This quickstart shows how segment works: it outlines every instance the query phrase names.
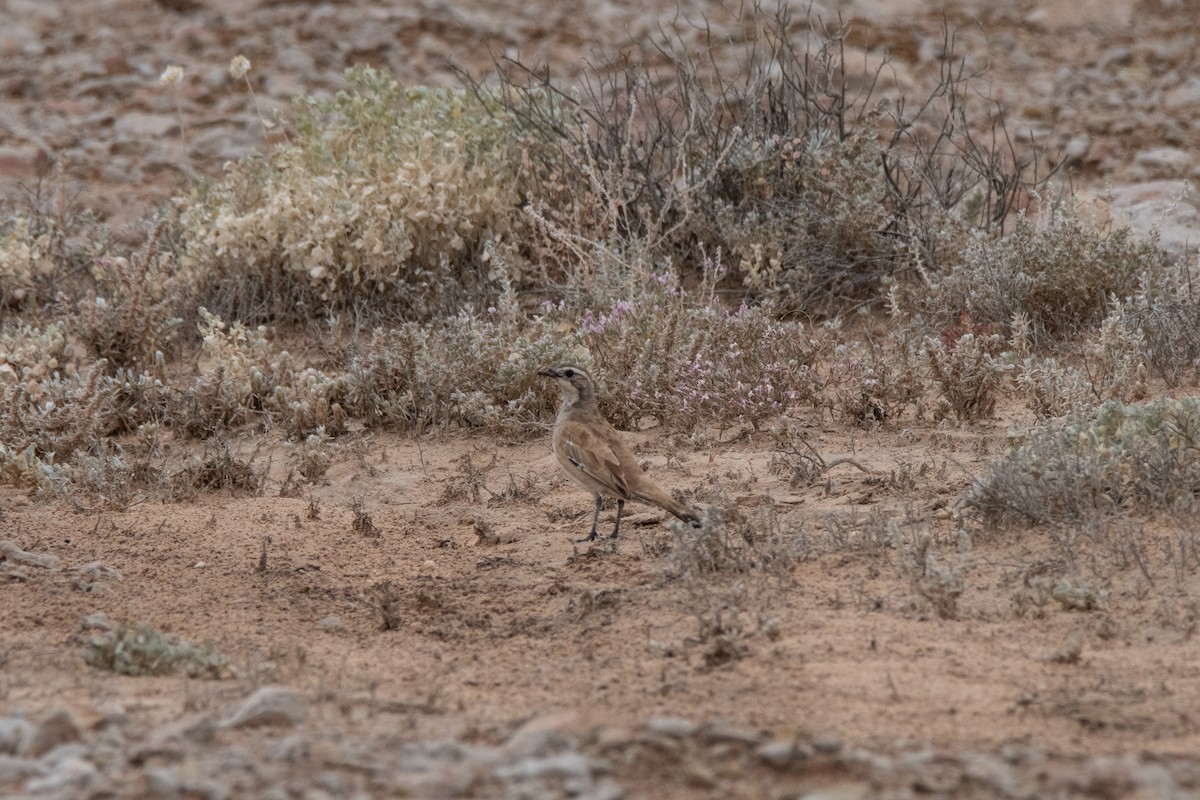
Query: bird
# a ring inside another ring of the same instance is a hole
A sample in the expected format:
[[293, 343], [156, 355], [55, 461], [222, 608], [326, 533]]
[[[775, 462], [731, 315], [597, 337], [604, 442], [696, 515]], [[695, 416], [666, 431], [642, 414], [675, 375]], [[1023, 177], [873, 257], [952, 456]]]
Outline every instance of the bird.
[[590, 534], [579, 542], [596, 540], [599, 516], [604, 497], [614, 497], [617, 501], [616, 521], [610, 538], [618, 538], [623, 510], [627, 501], [635, 501], [659, 507], [694, 527], [700, 527], [699, 517], [652, 481], [623, 442], [617, 430], [599, 413], [594, 382], [586, 370], [573, 364], [564, 364], [539, 371], [539, 375], [556, 380], [562, 393], [562, 400], [553, 429], [552, 444], [554, 453], [565, 474], [595, 497], [595, 511]]

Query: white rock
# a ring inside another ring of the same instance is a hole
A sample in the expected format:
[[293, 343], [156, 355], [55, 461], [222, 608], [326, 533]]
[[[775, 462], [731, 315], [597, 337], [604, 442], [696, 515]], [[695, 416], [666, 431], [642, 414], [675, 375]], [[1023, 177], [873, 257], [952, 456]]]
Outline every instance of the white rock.
[[36, 776], [41, 776], [45, 774], [45, 769], [39, 762], [33, 759], [23, 758], [6, 755], [0, 755], [0, 787], [8, 786]]
[[0, 754], [18, 754], [34, 734], [34, 726], [26, 719], [19, 717], [8, 717], [0, 720]]
[[1185, 173], [1194, 160], [1192, 154], [1182, 149], [1171, 147], [1159, 147], [1139, 152], [1134, 159], [1135, 164], [1145, 167], [1165, 177], [1175, 176]]
[[552, 756], [523, 759], [513, 764], [495, 768], [495, 775], [502, 780], [520, 780], [551, 777], [557, 778], [588, 777], [594, 772], [606, 771], [607, 767], [606, 763], [588, 757], [576, 752], [564, 752]]
[[678, 738], [684, 738], [694, 735], [699, 728], [696, 724], [688, 720], [679, 717], [665, 716], [658, 716], [647, 720], [644, 726], [647, 732]]
[[95, 781], [99, 774], [95, 766], [89, 761], [82, 758], [70, 758], [57, 765], [55, 769], [47, 774], [37, 778], [30, 779], [26, 784], [26, 790], [31, 793], [46, 793], [63, 791], [69, 789], [83, 789]]
[[303, 721], [307, 712], [307, 698], [300, 692], [290, 687], [282, 686], [266, 686], [259, 689], [249, 696], [233, 714], [221, 723], [221, 727], [291, 726]]

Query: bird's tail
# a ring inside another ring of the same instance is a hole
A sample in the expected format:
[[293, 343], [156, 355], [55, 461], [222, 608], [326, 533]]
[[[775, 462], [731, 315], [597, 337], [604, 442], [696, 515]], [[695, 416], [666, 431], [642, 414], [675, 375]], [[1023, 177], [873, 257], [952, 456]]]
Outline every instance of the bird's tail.
[[646, 494], [636, 498], [641, 501], [659, 506], [681, 520], [696, 528], [700, 527], [700, 517], [696, 512], [676, 500], [666, 492], [654, 486], [654, 494]]

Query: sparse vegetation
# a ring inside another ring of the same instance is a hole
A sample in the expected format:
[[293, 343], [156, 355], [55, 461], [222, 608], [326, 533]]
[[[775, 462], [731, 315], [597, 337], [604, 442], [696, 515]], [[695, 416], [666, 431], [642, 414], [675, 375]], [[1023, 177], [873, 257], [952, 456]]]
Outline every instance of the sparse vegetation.
[[131, 676], [147, 676], [168, 675], [181, 671], [189, 677], [222, 678], [228, 670], [228, 660], [209, 642], [199, 645], [164, 634], [151, 625], [140, 624], [133, 627], [119, 626], [92, 639], [84, 653], [84, 660], [94, 668]]
[[1200, 404], [1191, 398], [1175, 400], [1163, 399], [1130, 406], [1110, 400], [1092, 414], [1034, 431], [991, 466], [990, 471], [973, 486], [966, 502], [990, 523], [1077, 523], [1122, 512], [1139, 514], [1192, 511], [1200, 484]]
[[[595, 53], [560, 73], [511, 53], [575, 53], [574, 17], [614, 12], [586, 7], [543, 21], [559, 38], [547, 49], [525, 48], [526, 19], [503, 20], [504, 59], [456, 87], [401, 83], [379, 65], [332, 73], [340, 58], [431, 74], [433, 44], [468, 34], [493, 8], [364, 15], [356, 5], [248, 4], [286, 52], [272, 53], [237, 10], [211, 32], [207, 3], [103, 4], [114, 20], [170, 9], [170, 44], [186, 47], [150, 94], [162, 51], [103, 33], [90, 48], [53, 7], [14, 29], [14, 77], [4, 83], [15, 112], [0, 163], [37, 181], [0, 212], [0, 522], [0, 574], [13, 601], [0, 658], [13, 711], [0, 724], [5, 793], [304, 794], [555, 796], [661, 795], [670, 781], [713, 795], [882, 794], [1139, 793], [1200, 785], [1196, 765], [1153, 752], [1195, 740], [1191, 645], [1200, 617], [1200, 403], [1200, 307], [1192, 285], [1195, 251], [1174, 257], [1120, 223], [1151, 224], [1128, 208], [1073, 209], [1072, 187], [1186, 175], [1188, 29], [1174, 43], [1070, 21], [1087, 57], [1056, 74], [1030, 70], [1028, 94], [975, 68], [1040, 60], [1063, 7], [985, 14], [958, 39], [962, 8], [915, 9], [890, 29], [875, 29], [866, 8], [849, 25], [755, 5], [648, 10], [629, 53]], [[559, 470], [547, 442], [559, 396], [538, 370], [564, 361], [584, 365], [597, 379], [600, 410], [621, 429], [632, 458], [703, 519], [693, 528], [634, 501], [623, 507], [620, 538], [574, 544], [593, 518], [591, 500]], [[167, 182], [179, 190], [142, 219], [113, 207]], [[110, 217], [111, 234], [69, 196], [66, 176], [100, 176], [83, 193]], [[1123, 131], [1178, 104], [1162, 121], [1170, 153]], [[56, 93], [38, 83], [67, 62], [84, 64], [86, 81]], [[127, 678], [144, 675], [234, 678], [224, 684]], [[173, 634], [202, 626], [224, 651]], [[233, 705], [265, 712], [245, 733]], [[1130, 745], [1138, 759], [1092, 759]], [[482, 36], [463, 70], [484, 66]], [[43, 155], [22, 132], [66, 151]], [[108, 613], [162, 625], [112, 625]], [[1182, 241], [1163, 217], [1163, 243]]]

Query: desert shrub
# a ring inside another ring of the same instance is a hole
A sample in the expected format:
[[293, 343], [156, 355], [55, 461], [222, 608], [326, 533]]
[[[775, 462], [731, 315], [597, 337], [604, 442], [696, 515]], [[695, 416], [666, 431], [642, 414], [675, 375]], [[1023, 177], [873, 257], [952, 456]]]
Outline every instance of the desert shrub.
[[107, 439], [121, 433], [149, 430], [169, 418], [174, 395], [161, 379], [123, 369], [109, 375], [102, 360], [82, 371], [73, 364], [72, 348], [67, 342], [65, 325], [57, 323], [42, 329], [30, 326], [0, 329], [0, 470], [0, 480], [31, 491], [56, 492], [75, 486], [91, 496], [109, 496], [118, 507], [130, 494], [129, 480], [153, 482], [157, 477], [146, 472], [146, 458], [128, 459], [122, 448]]
[[177, 332], [181, 319], [176, 315], [190, 293], [189, 279], [176, 270], [173, 254], [160, 250], [166, 225], [164, 221], [156, 226], [143, 251], [128, 258], [121, 256], [103, 256], [95, 260], [92, 271], [95, 284], [94, 294], [81, 300], [74, 327], [83, 341], [92, 347], [111, 369], [163, 367], [164, 352]]
[[989, 522], [1052, 523], [1078, 523], [1117, 512], [1145, 513], [1190, 509], [1200, 488], [1200, 403], [1193, 399], [1164, 399], [1133, 405], [1108, 400], [1092, 415], [1036, 430], [990, 466], [988, 473], [974, 484], [966, 501]]
[[312, 368], [298, 369], [288, 351], [276, 349], [265, 327], [250, 328], [238, 322], [230, 324], [204, 308], [199, 308], [202, 350], [206, 358], [203, 369], [190, 386], [183, 390], [176, 404], [175, 419], [188, 434], [204, 439], [242, 424], [256, 424], [263, 428], [278, 424], [289, 438], [298, 439], [314, 433], [334, 435], [346, 432], [347, 418], [341, 402], [345, 393], [344, 380]]
[[390, 424], [417, 431], [454, 425], [488, 430], [519, 439], [544, 429], [544, 420], [558, 400], [537, 372], [553, 364], [578, 359], [575, 353], [576, 341], [555, 331], [551, 324], [533, 324], [498, 310], [479, 316], [465, 312], [445, 320], [426, 323], [408, 322], [392, 329], [376, 331], [370, 342], [353, 358], [344, 375], [347, 411], [373, 425]]
[[197, 269], [209, 283], [208, 297], [218, 310], [241, 320], [266, 310], [294, 316], [296, 300], [311, 306], [360, 307], [369, 300], [392, 316], [425, 317], [452, 311], [494, 292], [483, 248], [489, 242], [519, 232], [516, 135], [513, 120], [485, 94], [449, 89], [405, 88], [386, 74], [365, 66], [347, 71], [351, 88], [329, 100], [299, 98], [297, 132], [290, 146], [277, 149], [269, 161], [251, 159], [231, 166], [222, 181], [206, 187], [182, 212], [187, 249], [184, 267]]
[[953, 562], [940, 563], [931, 549], [932, 539], [928, 533], [921, 532], [907, 538], [896, 521], [890, 519], [887, 524], [889, 538], [896, 552], [896, 566], [898, 574], [909, 584], [916, 594], [923, 598], [941, 619], [955, 619], [958, 615], [958, 602], [966, 587], [962, 564]]
[[973, 421], [991, 418], [1002, 386], [1011, 367], [1004, 355], [1004, 341], [998, 334], [977, 330], [968, 330], [959, 334], [957, 329], [952, 329], [952, 334], [925, 338], [925, 349], [929, 362], [931, 376], [940, 392], [934, 412], [935, 419], [941, 419], [952, 415], [960, 421]]
[[199, 645], [165, 634], [148, 624], [141, 624], [131, 628], [122, 625], [93, 638], [84, 653], [84, 661], [94, 668], [129, 676], [162, 675], [173, 674], [181, 670], [189, 677], [221, 678], [227, 670], [228, 660], [209, 642]]
[[1063, 359], [1032, 354], [1026, 341], [1027, 319], [1022, 313], [1014, 318], [1014, 354], [1010, 354], [1016, 371], [1015, 386], [1026, 398], [1026, 404], [1039, 418], [1060, 416], [1072, 412], [1078, 412], [1111, 399], [1127, 402], [1144, 398], [1148, 390], [1147, 344], [1142, 331], [1130, 323], [1130, 305], [1115, 299], [1110, 300], [1111, 310], [1098, 328], [1085, 334], [1076, 353], [1064, 353]]
[[649, 263], [670, 263], [685, 275], [702, 270], [703, 253], [723, 252], [734, 268], [725, 282], [786, 311], [836, 313], [877, 300], [880, 282], [911, 265], [915, 249], [928, 268], [940, 270], [967, 227], [1002, 228], [1007, 217], [1028, 202], [1031, 188], [1046, 180], [1028, 169], [1035, 160], [1018, 158], [999, 122], [993, 122], [991, 143], [983, 144], [965, 99], [973, 95], [949, 36], [941, 82], [911, 114], [903, 98], [877, 98], [872, 79], [862, 91], [847, 91], [844, 28], [830, 29], [810, 16], [804, 40], [795, 34], [801, 26], [783, 6], [773, 13], [756, 4], [746, 11], [748, 41], [734, 71], [724, 74], [709, 51], [729, 47], [726, 41], [705, 41], [702, 47], [664, 34], [654, 45], [670, 66], [664, 72], [622, 52], [599, 66], [571, 93], [557, 90], [546, 71], [517, 62], [502, 65], [500, 99], [527, 131], [531, 166], [528, 211], [540, 236], [535, 249], [544, 260], [558, 263], [564, 283], [596, 244], [617, 254], [632, 240], [646, 243]]
[[[614, 424], [630, 426], [649, 413], [687, 430], [708, 423], [724, 428], [739, 424], [759, 426], [766, 420], [797, 407], [813, 404], [822, 384], [814, 366], [833, 345], [824, 332], [794, 320], [781, 320], [763, 307], [743, 304], [732, 311], [718, 298], [714, 288], [722, 273], [718, 265], [708, 262], [703, 283], [688, 291], [671, 272], [651, 273], [644, 282], [630, 286], [628, 299], [617, 300], [602, 311], [587, 310], [578, 318], [577, 333], [591, 355], [599, 375], [621, 375], [621, 392], [601, 388], [601, 402]], [[550, 317], [574, 318], [566, 304], [550, 309]]]
[[831, 414], [861, 423], [868, 423], [900, 418], [910, 405], [915, 405], [918, 418], [924, 413], [928, 381], [927, 359], [918, 337], [907, 325], [889, 325], [888, 334], [883, 338], [869, 337], [863, 340], [846, 337], [839, 341], [820, 371], [824, 384], [816, 399], [820, 408], [829, 410]]
[[6, 412], [0, 416], [0, 438], [10, 453], [29, 451], [29, 458], [40, 459], [47, 463], [56, 456], [61, 461], [108, 431], [108, 417], [103, 410], [113, 399], [112, 387], [102, 379], [100, 365], [93, 368], [87, 380], [83, 380], [67, 363], [71, 355], [64, 324], [54, 323], [43, 329], [28, 326], [0, 329], [0, 400]]
[[1035, 221], [1021, 215], [1012, 231], [1000, 237], [979, 231], [969, 236], [958, 263], [940, 273], [924, 273], [926, 281], [892, 290], [899, 306], [923, 317], [932, 327], [941, 329], [966, 311], [977, 324], [1006, 328], [1018, 313], [1027, 317], [1032, 346], [1041, 347], [1097, 326], [1110, 311], [1112, 298], [1123, 299], [1137, 292], [1145, 276], [1163, 272], [1167, 266], [1166, 256], [1151, 243], [1135, 241], [1127, 228], [1103, 235], [1075, 218], [1057, 210]]
[[260, 494], [265, 483], [267, 467], [254, 464], [256, 452], [245, 458], [234, 452], [226, 436], [217, 436], [204, 442], [203, 453], [189, 457], [182, 467], [170, 475], [170, 483], [175, 497], [185, 497], [197, 490], [206, 491], [228, 490], [239, 493]]
[[0, 307], [32, 306], [35, 301], [47, 301], [64, 290], [69, 296], [74, 288], [74, 279], [109, 246], [108, 235], [93, 212], [82, 205], [64, 175], [62, 163], [54, 164], [45, 151], [39, 151], [34, 160], [36, 178], [31, 185], [20, 184], [20, 197], [10, 202], [0, 202]]
[[744, 514], [733, 506], [722, 487], [717, 486], [718, 503], [705, 508], [699, 528], [670, 523], [673, 542], [664, 576], [682, 591], [681, 610], [696, 619], [696, 638], [684, 644], [698, 645], [706, 667], [716, 667], [747, 655], [750, 638], [761, 633], [772, 639], [779, 636], [777, 612], [780, 594], [793, 586], [791, 567], [804, 557], [807, 540], [799, 530], [783, 531], [771, 509], [765, 508]]
[[1159, 376], [1171, 386], [1177, 386], [1190, 377], [1194, 378], [1200, 368], [1200, 305], [1189, 299], [1173, 299], [1153, 300], [1145, 297], [1142, 302], [1135, 301], [1126, 311], [1123, 320], [1124, 324], [1143, 338], [1147, 365], [1155, 370]]
[[20, 216], [8, 218], [0, 232], [0, 306], [16, 306], [33, 299], [36, 274], [53, 271], [53, 264], [47, 257], [45, 250], [46, 243], [42, 237], [34, 237], [29, 220]]

